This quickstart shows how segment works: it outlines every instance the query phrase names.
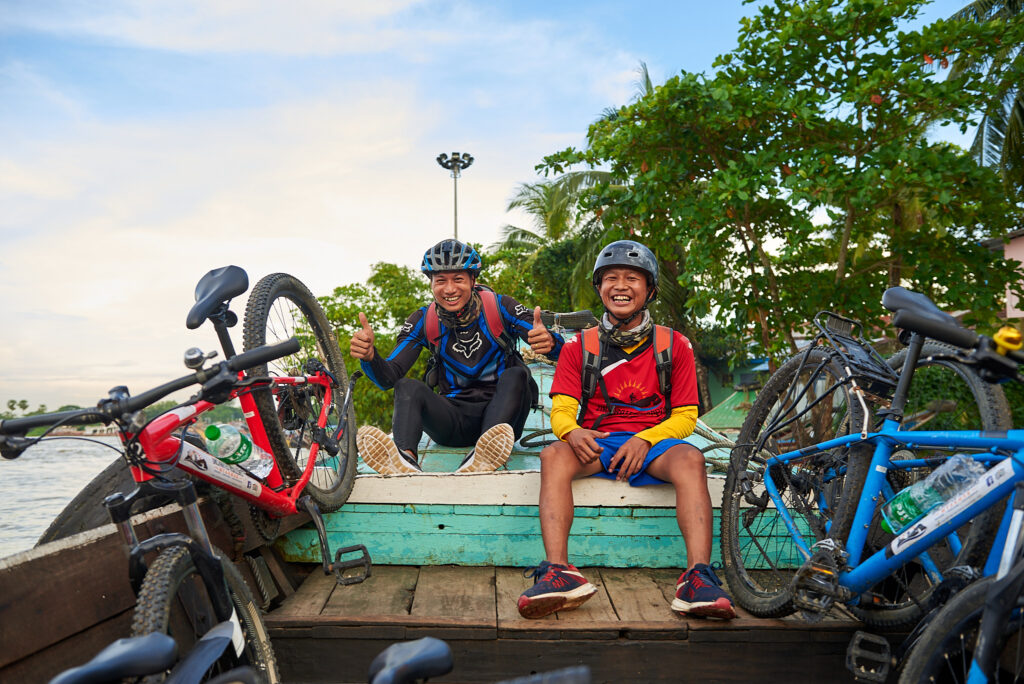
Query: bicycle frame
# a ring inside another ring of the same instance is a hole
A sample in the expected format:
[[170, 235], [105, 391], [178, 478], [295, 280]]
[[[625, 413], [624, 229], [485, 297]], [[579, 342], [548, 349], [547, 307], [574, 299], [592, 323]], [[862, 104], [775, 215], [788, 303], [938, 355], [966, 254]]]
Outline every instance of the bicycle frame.
[[[153, 420], [137, 437], [149, 464], [165, 464], [169, 463], [203, 480], [239, 496], [261, 509], [278, 516], [294, 515], [298, 512], [296, 503], [314, 471], [320, 447], [319, 442], [313, 441], [301, 478], [290, 487], [285, 487], [276, 460], [265, 485], [260, 481], [226, 465], [206, 451], [188, 443], [171, 434], [180, 427], [193, 423], [198, 416], [218, 405], [201, 399], [194, 404], [174, 409]], [[329, 411], [332, 405], [331, 378], [322, 372], [309, 376], [273, 377], [269, 386], [313, 384], [322, 387], [325, 394], [317, 424], [322, 430], [326, 425]], [[263, 423], [255, 406], [255, 401], [250, 392], [233, 390], [229, 398], [239, 398], [254, 444], [272, 453]], [[131, 466], [131, 473], [136, 482], [144, 482], [155, 477], [136, 466]]]
[[[898, 421], [886, 420], [879, 432], [871, 433], [865, 438], [858, 434], [841, 437], [765, 460], [765, 468], [784, 466], [807, 456], [862, 443], [871, 443], [875, 445], [869, 472], [859, 499], [850, 535], [844, 542], [848, 569], [839, 573], [839, 584], [854, 595], [849, 602], [855, 604], [859, 595], [914, 558], [921, 557], [925, 570], [937, 580], [941, 580], [941, 574], [925, 552], [943, 537], [951, 537], [958, 528], [1008, 495], [1018, 481], [1024, 481], [1024, 429], [995, 434], [978, 431], [900, 431]], [[894, 496], [885, 474], [891, 469], [905, 469], [926, 463], [927, 459], [892, 461], [891, 456], [899, 446], [911, 448], [927, 447], [978, 451], [971, 456], [985, 463], [997, 463], [970, 487], [930, 512], [901, 532], [884, 548], [865, 559], [861, 558], [867, 539], [869, 527], [877, 504]], [[771, 477], [765, 477], [763, 484], [799, 551], [809, 560], [812, 554]], [[1005, 517], [999, 534], [1004, 536], [1007, 525]], [[1003, 546], [997, 538], [993, 556]], [[986, 574], [990, 574], [993, 557], [986, 565]]]

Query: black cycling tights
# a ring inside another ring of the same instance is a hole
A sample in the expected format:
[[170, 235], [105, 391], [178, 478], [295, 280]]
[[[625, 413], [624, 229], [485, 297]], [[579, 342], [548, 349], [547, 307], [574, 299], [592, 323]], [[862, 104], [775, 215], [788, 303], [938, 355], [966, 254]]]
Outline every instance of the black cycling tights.
[[532, 401], [529, 384], [529, 370], [516, 366], [505, 370], [499, 377], [494, 394], [489, 402], [470, 402], [452, 399], [436, 394], [421, 381], [408, 378], [399, 379], [394, 388], [393, 438], [398, 448], [416, 453], [424, 430], [437, 444], [454, 447], [473, 446], [484, 431], [500, 423], [509, 423], [513, 428], [516, 439], [520, 438]]

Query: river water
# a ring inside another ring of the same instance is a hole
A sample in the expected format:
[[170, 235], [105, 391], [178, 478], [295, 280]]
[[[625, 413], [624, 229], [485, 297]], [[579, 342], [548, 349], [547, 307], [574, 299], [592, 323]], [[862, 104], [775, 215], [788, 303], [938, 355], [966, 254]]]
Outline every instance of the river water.
[[[119, 455], [108, 446], [79, 439], [56, 439], [45, 441], [28, 449], [16, 460], [0, 459], [0, 558], [31, 548], [55, 516], [60, 513], [79, 491]], [[98, 437], [97, 441], [109, 445], [120, 446], [117, 437]]]

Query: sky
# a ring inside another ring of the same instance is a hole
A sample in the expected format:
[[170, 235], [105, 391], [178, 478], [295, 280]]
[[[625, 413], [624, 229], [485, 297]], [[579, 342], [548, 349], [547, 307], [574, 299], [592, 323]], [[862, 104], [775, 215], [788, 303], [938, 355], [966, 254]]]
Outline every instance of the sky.
[[[198, 279], [210, 270], [234, 263], [249, 272], [250, 286], [266, 274], [287, 271], [322, 296], [340, 285], [364, 281], [376, 261], [417, 267], [426, 248], [453, 233], [453, 180], [434, 160], [441, 153], [470, 152], [476, 160], [458, 181], [459, 238], [488, 245], [499, 239], [501, 226], [524, 221], [505, 209], [518, 184], [537, 180], [535, 167], [547, 153], [584, 144], [587, 127], [607, 108], [627, 104], [637, 92], [638, 65], [645, 62], [655, 85], [682, 71], [708, 72], [715, 57], [735, 48], [739, 19], [755, 10], [737, 0], [584, 1], [296, 0], [288, 2], [225, 0], [0, 0], [0, 407], [10, 399], [26, 399], [31, 406], [92, 405], [113, 385], [127, 385], [134, 394], [185, 373], [181, 355], [187, 347], [219, 348], [210, 324], [191, 332], [184, 325]], [[949, 16], [961, 3], [939, 0], [924, 10], [926, 20]], [[244, 313], [244, 295], [232, 303], [237, 314]]]

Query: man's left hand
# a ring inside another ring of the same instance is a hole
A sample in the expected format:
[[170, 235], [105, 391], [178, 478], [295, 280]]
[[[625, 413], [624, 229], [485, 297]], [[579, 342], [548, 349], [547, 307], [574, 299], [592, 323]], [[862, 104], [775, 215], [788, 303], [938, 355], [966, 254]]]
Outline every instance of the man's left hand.
[[641, 469], [651, 444], [642, 438], [633, 435], [616, 452], [610, 460], [608, 470], [612, 474], [618, 466], [618, 472], [616, 477], [617, 481], [626, 481]]
[[538, 305], [534, 311], [533, 326], [528, 333], [527, 340], [534, 352], [541, 354], [545, 354], [553, 350], [555, 343], [554, 339], [552, 335], [543, 324], [541, 318], [541, 309]]

